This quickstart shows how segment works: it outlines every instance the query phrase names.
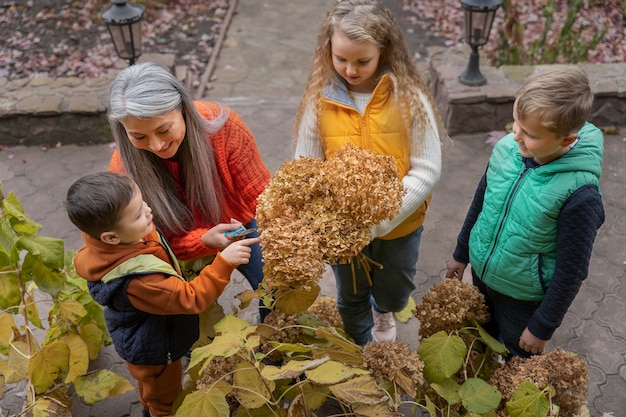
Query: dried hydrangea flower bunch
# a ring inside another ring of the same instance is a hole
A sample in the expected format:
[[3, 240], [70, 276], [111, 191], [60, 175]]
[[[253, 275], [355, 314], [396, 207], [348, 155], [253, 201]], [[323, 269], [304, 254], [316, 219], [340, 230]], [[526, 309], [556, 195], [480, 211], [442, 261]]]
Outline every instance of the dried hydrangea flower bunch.
[[397, 173], [397, 164], [391, 156], [381, 155], [348, 144], [337, 151], [334, 157], [324, 161], [313, 158], [303, 158], [283, 163], [259, 198], [257, 209], [257, 221], [261, 232], [264, 257], [264, 278], [271, 286], [287, 286], [309, 288], [317, 284], [323, 275], [324, 262], [337, 263], [350, 263], [371, 240], [371, 227], [396, 215], [400, 210], [404, 189]]
[[424, 363], [416, 352], [411, 351], [410, 347], [405, 343], [401, 341], [396, 341], [392, 342], [370, 343], [364, 346], [363, 355], [363, 368], [369, 370], [377, 381], [385, 380], [397, 384], [403, 389], [405, 393], [413, 397], [416, 395], [416, 390], [422, 389], [426, 386], [426, 382], [423, 376]]
[[509, 400], [515, 390], [522, 382], [531, 381], [541, 390], [551, 386], [554, 390], [552, 401], [560, 407], [559, 416], [575, 416], [580, 414], [582, 406], [586, 404], [588, 389], [588, 372], [585, 364], [581, 357], [573, 353], [558, 349], [543, 355], [537, 355], [526, 359], [517, 357], [513, 358], [500, 368], [496, 369], [491, 376], [489, 383], [498, 389], [503, 395], [503, 403]]
[[447, 279], [443, 282], [433, 286], [423, 298], [422, 303], [415, 308], [414, 314], [420, 322], [419, 333], [423, 339], [443, 330], [448, 333], [466, 326], [471, 326], [474, 320], [480, 324], [488, 323], [490, 317], [486, 306], [484, 297], [476, 287], [455, 279]]

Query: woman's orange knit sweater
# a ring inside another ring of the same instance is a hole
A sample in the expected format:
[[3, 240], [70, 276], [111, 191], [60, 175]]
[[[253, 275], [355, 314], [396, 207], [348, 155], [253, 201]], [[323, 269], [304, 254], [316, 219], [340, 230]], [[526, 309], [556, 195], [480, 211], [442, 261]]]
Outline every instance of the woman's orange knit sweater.
[[[258, 197], [267, 185], [271, 174], [263, 162], [252, 134], [238, 114], [231, 110], [228, 120], [220, 130], [207, 138], [213, 147], [216, 164], [223, 186], [224, 195], [229, 197], [229, 203], [223, 202], [222, 207], [230, 207], [230, 213], [223, 213], [222, 222], [229, 223], [231, 217], [246, 224], [255, 218]], [[201, 236], [215, 224], [205, 224], [196, 215], [196, 227], [192, 230], [185, 234], [176, 236], [166, 235], [178, 259], [183, 260], [193, 260], [216, 254], [217, 250], [204, 245], [201, 240]], [[220, 110], [219, 104], [212, 102], [196, 102], [196, 107], [202, 116], [209, 120], [217, 116]], [[109, 171], [125, 173], [119, 150], [115, 150], [109, 165]], [[179, 182], [181, 189], [185, 189], [179, 174], [180, 163], [173, 161], [164, 161], [167, 168]]]

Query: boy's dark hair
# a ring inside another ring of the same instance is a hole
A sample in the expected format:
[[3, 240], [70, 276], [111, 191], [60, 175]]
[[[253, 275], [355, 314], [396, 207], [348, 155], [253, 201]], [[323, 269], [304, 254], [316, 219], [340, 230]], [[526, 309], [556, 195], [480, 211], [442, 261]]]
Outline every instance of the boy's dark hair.
[[101, 172], [83, 176], [72, 184], [68, 190], [65, 205], [69, 218], [75, 226], [95, 239], [99, 239], [103, 232], [114, 230], [118, 224], [120, 212], [129, 204], [136, 190], [137, 186], [130, 177], [112, 172]]

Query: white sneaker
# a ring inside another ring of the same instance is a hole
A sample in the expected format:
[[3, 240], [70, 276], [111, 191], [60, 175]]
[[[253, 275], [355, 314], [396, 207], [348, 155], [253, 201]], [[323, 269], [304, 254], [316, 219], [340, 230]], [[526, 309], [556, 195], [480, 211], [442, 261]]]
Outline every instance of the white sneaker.
[[380, 313], [373, 309], [372, 308], [372, 312], [374, 321], [374, 325], [372, 329], [372, 336], [375, 342], [381, 342], [388, 341], [392, 342], [396, 340], [396, 335], [397, 335], [395, 319], [394, 320], [393, 312], [384, 313]]

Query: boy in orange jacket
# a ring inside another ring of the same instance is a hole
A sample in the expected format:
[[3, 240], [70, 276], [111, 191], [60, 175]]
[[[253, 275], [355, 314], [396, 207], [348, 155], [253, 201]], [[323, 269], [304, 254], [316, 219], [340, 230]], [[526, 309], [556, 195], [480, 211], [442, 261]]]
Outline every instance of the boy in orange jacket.
[[136, 379], [141, 403], [144, 407], [144, 416], [165, 416], [171, 414], [174, 401], [182, 389], [182, 359], [199, 336], [199, 314], [218, 298], [228, 283], [235, 267], [250, 260], [250, 245], [260, 242], [257, 237], [235, 241], [218, 253], [213, 263], [204, 268], [192, 282], [186, 280], [168, 243], [152, 222], [152, 211], [144, 201], [140, 190], [130, 177], [110, 172], [103, 172], [82, 177], [68, 189], [66, 207], [70, 219], [83, 233], [84, 247], [77, 252], [74, 261], [77, 273], [87, 281], [91, 296], [105, 308], [106, 323], [116, 351], [126, 362], [131, 375]]

